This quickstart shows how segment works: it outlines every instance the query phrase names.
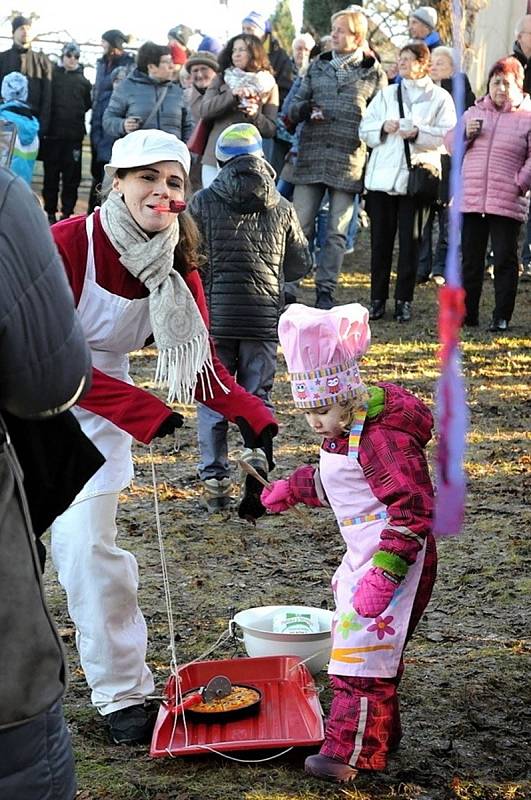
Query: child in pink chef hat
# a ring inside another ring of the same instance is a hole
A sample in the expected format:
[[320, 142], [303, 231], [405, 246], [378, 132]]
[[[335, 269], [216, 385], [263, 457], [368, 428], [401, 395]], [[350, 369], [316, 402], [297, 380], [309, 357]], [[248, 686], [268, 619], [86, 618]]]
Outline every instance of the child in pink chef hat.
[[332, 507], [346, 545], [346, 553], [331, 582], [336, 606], [332, 627], [332, 645], [329, 672], [334, 693], [321, 752], [306, 759], [305, 771], [315, 776], [341, 783], [355, 779], [358, 770], [384, 770], [390, 752], [397, 748], [401, 735], [397, 689], [403, 670], [403, 652], [431, 596], [436, 575], [437, 555], [432, 533], [433, 491], [424, 451], [434, 422], [426, 404], [404, 389], [388, 382], [366, 387], [360, 376], [359, 362], [371, 343], [367, 309], [356, 303], [323, 310], [292, 303], [280, 318], [279, 337], [289, 369], [295, 406], [303, 410], [310, 428], [321, 438], [319, 466], [301, 465], [289, 478], [276, 481], [262, 493], [262, 502], [269, 511], [277, 514], [300, 502], [316, 507]]

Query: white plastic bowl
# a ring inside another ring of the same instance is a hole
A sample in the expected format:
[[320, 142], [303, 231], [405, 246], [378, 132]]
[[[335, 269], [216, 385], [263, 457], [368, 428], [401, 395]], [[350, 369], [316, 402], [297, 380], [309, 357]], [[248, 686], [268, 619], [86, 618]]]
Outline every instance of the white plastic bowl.
[[[235, 624], [243, 631], [243, 643], [247, 653], [251, 657], [286, 655], [296, 656], [303, 660], [308, 659], [305, 663], [311, 673], [316, 674], [322, 670], [328, 662], [331, 649], [331, 628], [333, 612], [325, 609], [294, 605], [255, 607], [237, 613], [228, 625], [232, 633]], [[320, 631], [311, 633], [278, 633], [273, 631], [273, 620], [280, 612], [307, 613], [311, 612], [318, 618]]]

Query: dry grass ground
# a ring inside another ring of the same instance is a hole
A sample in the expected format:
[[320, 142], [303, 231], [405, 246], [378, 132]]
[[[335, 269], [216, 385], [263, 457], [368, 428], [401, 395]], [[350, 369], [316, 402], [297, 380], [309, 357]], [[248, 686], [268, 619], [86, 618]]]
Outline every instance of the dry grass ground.
[[[531, 559], [529, 551], [529, 344], [531, 283], [520, 285], [512, 332], [501, 337], [480, 329], [463, 333], [463, 364], [468, 386], [471, 421], [466, 466], [470, 482], [465, 528], [462, 537], [439, 545], [440, 571], [432, 601], [408, 649], [401, 695], [404, 730], [402, 745], [385, 774], [361, 777], [353, 786], [341, 788], [314, 781], [301, 771], [305, 753], [296, 750], [278, 760], [250, 765], [215, 757], [150, 760], [145, 747], [123, 748], [110, 745], [103, 725], [92, 709], [74, 646], [74, 633], [51, 567], [46, 574], [50, 600], [69, 654], [72, 678], [64, 709], [73, 733], [81, 800], [313, 800], [335, 798], [346, 800], [522, 800], [530, 796], [529, 609]], [[308, 511], [306, 525], [291, 516], [261, 519], [255, 528], [235, 518], [210, 519], [200, 510], [194, 412], [189, 408], [178, 454], [167, 440], [155, 446], [155, 459], [177, 631], [179, 660], [183, 663], [202, 654], [227, 626], [230, 610], [271, 603], [298, 602], [318, 606], [331, 600], [329, 581], [344, 549], [330, 512]], [[141, 574], [140, 603], [148, 621], [150, 640], [148, 659], [161, 689], [168, 674], [168, 638], [154, 516], [149, 453], [137, 445], [135, 485], [122, 498], [119, 515], [120, 543], [137, 555]], [[373, 324], [373, 344], [363, 366], [367, 381], [396, 380], [432, 404], [436, 376], [436, 289], [428, 285], [417, 290], [414, 321], [406, 327], [387, 320]], [[317, 458], [317, 445], [300, 415], [293, 413], [281, 360], [273, 397], [282, 426], [277, 445], [277, 476], [289, 473], [300, 461]], [[355, 254], [347, 258], [337, 301], [368, 301], [367, 235], [364, 231]], [[152, 388], [153, 352], [133, 357], [133, 372], [140, 385]], [[481, 318], [486, 327], [492, 302], [492, 284], [487, 280]], [[309, 280], [302, 290], [302, 300], [311, 304], [314, 290]], [[233, 645], [225, 644], [212, 657], [224, 658], [234, 653]], [[230, 434], [234, 458], [240, 443], [236, 431]], [[321, 673], [317, 683], [327, 687], [327, 673]], [[321, 698], [326, 709], [330, 699], [326, 687]]]

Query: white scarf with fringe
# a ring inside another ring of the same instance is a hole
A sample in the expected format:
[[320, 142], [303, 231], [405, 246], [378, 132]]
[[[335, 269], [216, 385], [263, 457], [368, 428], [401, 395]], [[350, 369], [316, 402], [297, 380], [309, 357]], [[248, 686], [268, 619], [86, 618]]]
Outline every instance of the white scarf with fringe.
[[112, 190], [99, 212], [103, 229], [120, 256], [119, 260], [128, 271], [149, 289], [149, 314], [158, 355], [155, 381], [168, 389], [168, 402], [191, 404], [194, 398], [198, 376], [201, 380], [203, 396], [206, 400], [206, 386], [213, 397], [210, 373], [225, 390], [215, 373], [212, 361], [208, 332], [194, 299], [183, 278], [173, 267], [175, 248], [179, 240], [179, 225], [177, 215], [167, 228], [150, 237], [136, 224], [119, 193]]

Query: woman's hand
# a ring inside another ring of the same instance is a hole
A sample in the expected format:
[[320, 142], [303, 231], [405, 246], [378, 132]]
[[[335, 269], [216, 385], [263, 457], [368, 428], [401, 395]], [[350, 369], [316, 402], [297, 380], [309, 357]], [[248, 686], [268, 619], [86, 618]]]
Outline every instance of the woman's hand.
[[242, 112], [249, 117], [254, 117], [258, 114], [259, 108], [259, 102], [257, 96], [252, 96], [247, 98], [246, 98], [244, 107], [241, 108]]
[[469, 119], [466, 123], [466, 138], [471, 139], [476, 138], [480, 134], [482, 127], [483, 120], [479, 119]]
[[413, 126], [410, 130], [406, 130], [398, 129], [398, 135], [403, 139], [414, 139], [418, 136], [419, 130], [417, 127]]
[[385, 121], [382, 127], [383, 131], [388, 134], [392, 134], [396, 133], [399, 129], [399, 120], [390, 119]]
[[141, 121], [139, 117], [132, 116], [128, 117], [124, 120], [124, 129], [126, 133], [130, 133], [137, 130], [141, 127]]

